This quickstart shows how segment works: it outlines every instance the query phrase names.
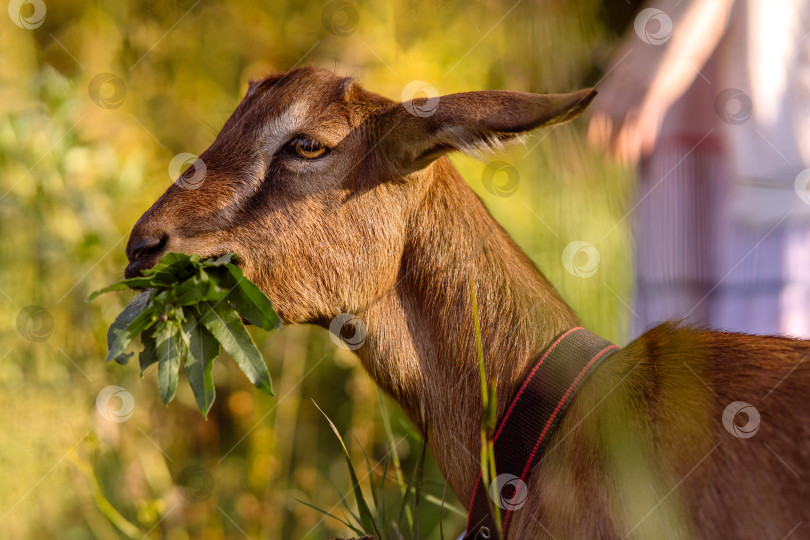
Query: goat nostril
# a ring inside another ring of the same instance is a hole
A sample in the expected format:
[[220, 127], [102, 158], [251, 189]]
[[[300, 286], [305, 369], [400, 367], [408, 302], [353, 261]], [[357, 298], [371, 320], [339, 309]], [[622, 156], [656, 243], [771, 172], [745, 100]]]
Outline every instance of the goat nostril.
[[133, 262], [153, 256], [163, 251], [168, 241], [168, 234], [164, 234], [139, 238], [133, 242], [127, 251], [129, 261]]

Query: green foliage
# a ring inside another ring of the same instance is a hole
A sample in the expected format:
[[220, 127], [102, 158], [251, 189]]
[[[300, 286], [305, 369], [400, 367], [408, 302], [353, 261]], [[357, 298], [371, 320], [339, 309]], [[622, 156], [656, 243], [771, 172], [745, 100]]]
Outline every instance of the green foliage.
[[270, 395], [274, 395], [269, 372], [256, 346], [240, 320], [240, 315], [248, 322], [266, 330], [277, 328], [282, 325], [270, 302], [257, 286], [245, 278], [240, 269], [231, 262], [234, 257], [232, 253], [213, 259], [203, 259], [199, 256], [169, 252], [139, 277], [125, 279], [91, 294], [89, 301], [101, 294], [131, 288], [148, 288], [123, 310], [110, 327], [107, 334], [109, 352], [106, 359], [125, 364], [134, 353], [124, 353], [131, 341], [140, 336], [143, 349], [139, 356], [141, 372], [157, 361], [161, 400], [167, 405], [176, 395], [180, 363], [186, 367], [189, 382], [201, 413], [206, 418], [216, 396], [212, 374], [213, 362], [220, 352], [220, 345], [233, 357], [241, 369], [255, 386]]

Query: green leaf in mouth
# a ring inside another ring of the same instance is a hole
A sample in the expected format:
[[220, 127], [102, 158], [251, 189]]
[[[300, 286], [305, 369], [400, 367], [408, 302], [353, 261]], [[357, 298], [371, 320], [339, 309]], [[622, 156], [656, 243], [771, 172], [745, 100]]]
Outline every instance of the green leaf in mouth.
[[233, 265], [226, 265], [227, 273], [221, 276], [221, 281], [228, 289], [227, 299], [232, 308], [252, 324], [266, 330], [271, 330], [281, 326], [281, 320], [273, 309], [270, 301], [259, 288], [245, 277], [240, 269]]
[[189, 382], [197, 404], [202, 414], [206, 418], [215, 398], [215, 389], [213, 379], [213, 361], [220, 353], [220, 343], [208, 329], [199, 322], [199, 318], [188, 313], [182, 329], [182, 333], [184, 341], [184, 363]]
[[142, 377], [148, 367], [157, 363], [161, 400], [167, 404], [176, 396], [180, 364], [184, 365], [195, 400], [203, 416], [207, 417], [215, 398], [213, 362], [224, 348], [254, 385], [269, 395], [273, 395], [270, 375], [258, 349], [243, 324], [240, 316], [251, 324], [269, 331], [281, 326], [281, 320], [260, 288], [246, 278], [239, 267], [234, 264], [235, 255], [231, 253], [215, 258], [203, 259], [198, 255], [167, 253], [151, 268], [142, 272], [141, 276], [123, 280], [91, 294], [88, 301], [101, 294], [131, 288], [148, 289], [133, 300], [116, 318], [108, 330], [107, 338], [109, 353], [106, 358], [124, 364], [135, 354], [127, 351], [129, 344], [139, 335], [143, 349], [139, 354], [139, 364]]
[[248, 378], [255, 386], [270, 395], [274, 395], [269, 372], [259, 352], [237, 314], [223, 303], [209, 303], [202, 307], [202, 323], [219, 342], [226, 351], [231, 355]]
[[157, 356], [158, 360], [158, 375], [161, 399], [167, 405], [174, 397], [177, 389], [180, 358], [182, 346], [179, 330], [174, 322], [165, 321], [158, 324], [155, 334]]

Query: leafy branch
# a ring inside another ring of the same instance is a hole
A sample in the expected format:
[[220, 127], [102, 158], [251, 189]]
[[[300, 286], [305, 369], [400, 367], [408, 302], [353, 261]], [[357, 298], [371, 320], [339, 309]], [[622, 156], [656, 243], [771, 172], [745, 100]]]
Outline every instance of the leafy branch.
[[134, 354], [126, 351], [129, 344], [139, 335], [143, 349], [139, 355], [141, 376], [150, 365], [157, 363], [161, 400], [167, 405], [176, 395], [180, 365], [184, 365], [197, 405], [205, 418], [215, 398], [215, 389], [212, 376], [213, 362], [223, 348], [231, 355], [252, 383], [267, 394], [273, 395], [270, 375], [258, 349], [243, 325], [242, 320], [266, 330], [278, 328], [281, 322], [270, 301], [255, 284], [248, 280], [232, 261], [235, 255], [231, 253], [215, 259], [203, 259], [198, 255], [167, 253], [155, 266], [142, 272], [141, 276], [122, 280], [90, 295], [89, 301], [101, 294], [130, 288], [146, 289], [119, 314], [108, 330], [107, 339], [109, 353], [106, 358], [125, 365]]

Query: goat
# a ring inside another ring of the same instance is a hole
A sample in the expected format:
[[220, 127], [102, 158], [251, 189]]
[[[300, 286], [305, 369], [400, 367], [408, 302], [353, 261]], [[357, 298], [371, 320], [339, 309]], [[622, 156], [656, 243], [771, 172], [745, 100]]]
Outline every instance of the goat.
[[[179, 178], [134, 225], [127, 247], [127, 277], [149, 267], [167, 250], [213, 256], [235, 251], [245, 274], [267, 293], [285, 323], [328, 326], [344, 313], [354, 314], [366, 326], [356, 351], [371, 378], [399, 404], [424, 438], [447, 482], [462, 502], [470, 501], [479, 468], [482, 409], [471, 301], [471, 282], [478, 296], [486, 375], [497, 381], [498, 419], [539, 356], [557, 334], [578, 325], [577, 316], [495, 220], [444, 155], [451, 151], [494, 151], [528, 131], [574, 119], [594, 97], [594, 90], [552, 96], [500, 91], [466, 92], [398, 104], [328, 71], [307, 67], [256, 81], [200, 159], [205, 166], [205, 179], [190, 189]], [[757, 538], [810, 537], [810, 452], [806, 443], [810, 428], [804, 401], [810, 393], [810, 341], [727, 333], [664, 322], [606, 359], [584, 383], [554, 433], [541, 463], [529, 476], [526, 503], [511, 517], [510, 538]], [[750, 403], [746, 427], [737, 402]]]

